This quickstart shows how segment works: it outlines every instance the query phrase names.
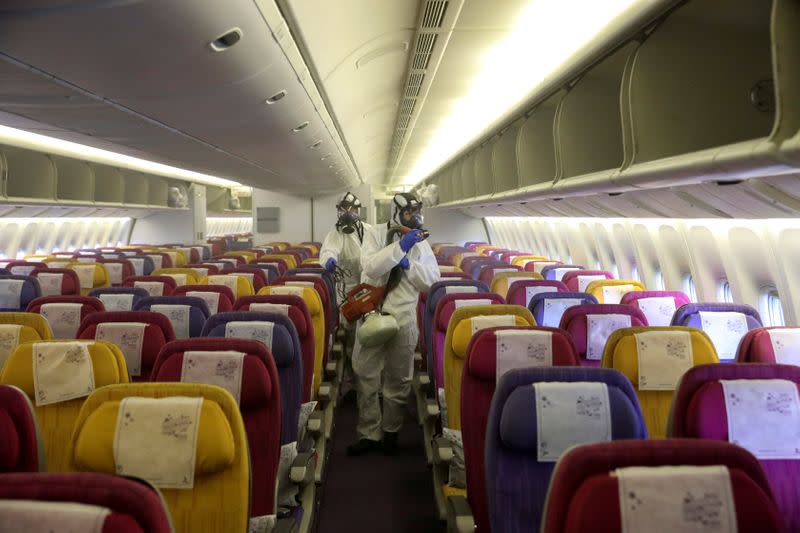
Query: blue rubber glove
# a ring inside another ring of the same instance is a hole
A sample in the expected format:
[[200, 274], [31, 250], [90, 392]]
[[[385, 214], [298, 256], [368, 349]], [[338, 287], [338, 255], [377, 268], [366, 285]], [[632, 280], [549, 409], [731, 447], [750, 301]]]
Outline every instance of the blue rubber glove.
[[333, 271], [335, 266], [337, 263], [335, 259], [333, 258], [329, 258], [326, 262], [325, 266], [325, 270], [329, 272]]
[[399, 265], [399, 266], [405, 270], [407, 270], [410, 268], [410, 264], [408, 259], [409, 258], [405, 256], [400, 260]]
[[415, 244], [421, 240], [422, 235], [422, 231], [414, 229], [403, 235], [399, 242], [401, 249], [406, 254]]

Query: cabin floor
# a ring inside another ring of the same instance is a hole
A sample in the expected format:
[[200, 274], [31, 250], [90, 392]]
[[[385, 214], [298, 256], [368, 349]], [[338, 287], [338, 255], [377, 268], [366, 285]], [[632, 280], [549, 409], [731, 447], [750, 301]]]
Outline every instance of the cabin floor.
[[316, 533], [340, 533], [345, 531], [355, 533], [402, 532], [441, 533], [445, 526], [437, 520], [431, 473], [426, 462], [421, 429], [410, 413], [414, 403], [409, 401], [409, 414], [399, 435], [399, 450], [396, 456], [386, 456], [378, 451], [359, 457], [346, 456], [346, 447], [356, 440], [357, 406], [353, 395], [340, 403], [337, 409], [327, 474], [322, 486], [321, 503], [316, 516]]

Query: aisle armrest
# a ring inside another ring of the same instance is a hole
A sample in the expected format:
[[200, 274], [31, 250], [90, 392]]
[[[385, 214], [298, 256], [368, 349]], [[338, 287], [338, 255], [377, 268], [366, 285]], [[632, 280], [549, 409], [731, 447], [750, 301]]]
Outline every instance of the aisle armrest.
[[471, 508], [467, 500], [464, 496], [457, 495], [448, 497], [447, 506], [447, 529], [448, 533], [472, 533], [475, 529], [474, 517], [472, 513]]
[[330, 382], [324, 381], [320, 383], [318, 391], [318, 401], [323, 404], [327, 404], [332, 400], [333, 386]]
[[438, 404], [435, 399], [428, 398], [425, 400], [426, 412], [426, 416], [429, 418], [436, 418], [440, 416], [440, 409]]
[[293, 517], [286, 517], [284, 518], [279, 518], [276, 523], [275, 527], [273, 528], [272, 533], [299, 533], [299, 525]]
[[434, 438], [432, 444], [434, 462], [438, 464], [448, 464], [453, 460], [454, 452], [451, 444], [445, 437], [440, 436]]
[[315, 437], [321, 433], [324, 427], [324, 413], [319, 410], [314, 410], [309, 416], [306, 427], [307, 431], [308, 432]]
[[315, 458], [313, 453], [298, 453], [290, 468], [290, 477], [291, 481], [301, 486], [305, 486], [314, 481], [315, 463]]

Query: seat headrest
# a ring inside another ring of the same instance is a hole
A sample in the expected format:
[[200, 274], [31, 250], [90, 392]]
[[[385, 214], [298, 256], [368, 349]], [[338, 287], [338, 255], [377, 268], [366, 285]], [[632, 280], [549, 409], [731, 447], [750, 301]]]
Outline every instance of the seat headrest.
[[299, 360], [300, 354], [299, 338], [293, 323], [288, 317], [275, 313], [245, 311], [243, 312], [225, 312], [214, 315], [208, 319], [203, 329], [203, 337], [225, 337], [225, 329], [228, 322], [244, 321], [263, 322], [270, 322], [274, 323], [272, 334], [272, 344], [270, 350], [277, 368], [283, 368], [292, 366]]
[[[316, 317], [323, 313], [323, 306], [321, 298], [319, 294], [315, 289], [308, 287], [294, 287], [294, 289], [301, 289], [299, 292], [289, 288], [284, 289], [279, 286], [272, 285], [266, 286], [259, 290], [258, 295], [285, 296], [290, 296], [302, 297], [305, 303], [311, 318]], [[297, 294], [291, 294], [283, 291], [290, 291]], [[301, 296], [296, 295], [303, 294]]]
[[17, 426], [11, 413], [4, 407], [0, 407], [0, 434], [4, 435], [0, 442], [0, 473], [15, 471], [20, 459], [21, 437], [17, 430]]
[[288, 306], [289, 317], [294, 324], [299, 337], [304, 338], [311, 332], [312, 325], [308, 321], [310, 317], [306, 303], [301, 297], [289, 295], [266, 294], [252, 296], [240, 298], [237, 302], [237, 306], [243, 306], [258, 303], [268, 303]]
[[[76, 425], [73, 437], [73, 455], [72, 460], [77, 468], [83, 471], [114, 474], [116, 470], [114, 451], [114, 437], [121, 400], [108, 400], [91, 409], [82, 424]], [[201, 410], [198, 431], [195, 467], [196, 475], [211, 475], [225, 470], [233, 464], [236, 453], [232, 430], [229, 422], [219, 403], [204, 398]]]
[[446, 331], [454, 313], [457, 309], [456, 301], [475, 300], [487, 300], [491, 302], [491, 305], [498, 305], [505, 304], [503, 297], [494, 293], [461, 293], [459, 294], [451, 294], [443, 295], [438, 301], [435, 312], [436, 327], [441, 331]]
[[186, 296], [176, 296], [171, 296], [151, 297], [149, 296], [141, 299], [134, 304], [134, 311], [143, 310], [148, 310], [155, 305], [184, 305], [198, 309], [208, 318], [211, 314], [207, 304], [202, 298]]
[[[452, 337], [452, 349], [454, 354], [458, 357], [462, 359], [466, 357], [467, 351], [473, 336], [473, 321], [485, 316], [502, 316], [513, 317], [514, 324], [502, 324], [505, 326], [530, 326], [534, 325], [532, 320], [528, 320], [520, 313], [494, 313], [491, 306], [477, 306], [472, 309], [479, 313], [478, 315], [473, 315], [457, 321], [454, 315], [452, 322], [454, 326]], [[484, 312], [478, 310], [486, 310]]]
[[79, 331], [79, 336], [84, 331], [98, 324], [108, 322], [135, 322], [144, 323], [157, 328], [161, 329], [166, 340], [173, 340], [174, 334], [169, 318], [162, 314], [150, 311], [108, 311], [101, 313], [93, 313], [85, 317], [82, 321]]

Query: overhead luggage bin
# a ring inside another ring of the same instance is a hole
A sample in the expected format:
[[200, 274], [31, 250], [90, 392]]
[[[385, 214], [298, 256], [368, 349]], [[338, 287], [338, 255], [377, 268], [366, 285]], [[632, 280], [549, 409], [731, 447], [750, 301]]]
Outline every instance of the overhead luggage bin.
[[125, 182], [124, 191], [124, 203], [140, 206], [148, 205], [149, 196], [149, 181], [147, 175], [139, 172], [123, 169], [121, 172]]
[[148, 195], [147, 204], [151, 206], [166, 207], [168, 206], [169, 184], [167, 180], [161, 177], [153, 175], [147, 175], [148, 187]]
[[94, 198], [96, 202], [100, 203], [123, 204], [125, 197], [125, 184], [123, 176], [119, 169], [110, 166], [94, 163], [90, 163], [93, 169], [95, 179], [94, 188]]
[[64, 200], [82, 202], [92, 202], [94, 199], [94, 175], [91, 167], [87, 162], [75, 159], [55, 155], [51, 156], [56, 168], [57, 178], [57, 200]]
[[526, 187], [534, 185], [547, 184], [543, 189], [549, 189], [549, 185], [554, 181], [557, 175], [557, 161], [554, 128], [558, 107], [565, 94], [563, 91], [555, 94], [537, 106], [524, 122], [518, 132], [517, 146], [517, 155], [519, 171], [519, 187]]
[[506, 131], [502, 132], [500, 136], [493, 145], [492, 154], [492, 174], [495, 193], [517, 189], [520, 185], [517, 157], [517, 137], [523, 122], [524, 121], [520, 120], [511, 125]]
[[464, 199], [462, 182], [461, 177], [461, 167], [463, 163], [463, 159], [462, 161], [457, 161], [450, 165], [447, 172], [450, 174], [451, 186], [451, 198], [455, 201]]
[[475, 160], [478, 153], [474, 151], [463, 159], [460, 165], [461, 198], [473, 198], [477, 195], [476, 190], [476, 182], [475, 171], [476, 169]]
[[480, 198], [491, 194], [493, 190], [492, 177], [492, 142], [490, 141], [476, 150], [475, 163], [475, 186], [476, 196]]
[[9, 146], [1, 147], [5, 164], [5, 174], [6, 178], [5, 195], [9, 198], [35, 200], [53, 200], [56, 196], [56, 167], [51, 157], [47, 154], [26, 149]]
[[[561, 100], [555, 125], [555, 134], [558, 150], [559, 172], [557, 190], [570, 189], [570, 184], [578, 181], [583, 185], [591, 186], [593, 182], [602, 183], [623, 164], [623, 127], [620, 106], [620, 89], [626, 65], [631, 61], [639, 43], [632, 42], [622, 47], [583, 75]], [[586, 176], [580, 180], [570, 180], [578, 176]]]

